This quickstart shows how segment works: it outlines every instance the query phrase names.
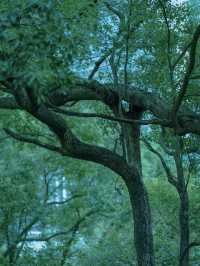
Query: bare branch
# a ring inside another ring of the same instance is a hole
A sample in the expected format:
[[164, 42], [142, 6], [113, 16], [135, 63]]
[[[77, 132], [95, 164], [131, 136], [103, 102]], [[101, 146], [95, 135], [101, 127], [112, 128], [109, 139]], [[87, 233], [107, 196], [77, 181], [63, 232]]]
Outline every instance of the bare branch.
[[196, 58], [196, 51], [197, 45], [200, 35], [200, 24], [196, 29], [194, 33], [193, 38], [191, 44], [190, 54], [189, 59], [189, 63], [184, 77], [180, 91], [176, 99], [175, 100], [172, 110], [172, 114], [174, 118], [175, 118], [178, 111], [185, 95], [189, 84], [190, 77], [192, 73], [195, 66]]
[[17, 237], [16, 241], [11, 245], [10, 244], [8, 248], [4, 253], [4, 257], [10, 256], [8, 255], [17, 247], [18, 243], [20, 243], [22, 238], [27, 235], [27, 234], [31, 229], [39, 220], [39, 216], [37, 216], [33, 218], [30, 222], [30, 223], [25, 226], [21, 232]]
[[185, 47], [181, 53], [172, 65], [173, 70], [174, 69], [180, 61], [185, 55], [187, 51], [191, 46], [192, 42], [189, 43], [189, 44], [185, 46]]
[[154, 149], [150, 143], [145, 139], [143, 138], [142, 140], [146, 146], [149, 150], [150, 151], [156, 155], [160, 160], [163, 167], [167, 176], [169, 183], [170, 183], [176, 187], [177, 189], [177, 181], [175, 175], [174, 177], [170, 169], [167, 165], [165, 161], [165, 160], [161, 154], [161, 153]]
[[132, 0], [130, 0], [129, 3], [129, 12], [127, 20], [127, 26], [126, 24], [127, 29], [125, 41], [125, 55], [124, 72], [124, 86], [125, 94], [124, 92], [125, 96], [127, 94], [128, 84], [128, 71], [127, 71], [129, 60], [129, 44], [131, 28], [131, 24], [132, 8]]
[[171, 60], [171, 34], [170, 27], [167, 15], [166, 9], [162, 1], [163, 0], [159, 0], [160, 5], [162, 10], [163, 15], [167, 29], [167, 56], [170, 73], [170, 77], [172, 83], [173, 81], [173, 72]]
[[57, 152], [61, 154], [63, 153], [62, 148], [50, 144], [44, 143], [37, 139], [30, 136], [21, 134], [13, 131], [13, 130], [6, 128], [4, 128], [4, 130], [8, 135], [17, 140], [23, 142], [25, 142], [37, 145], [38, 146], [45, 148], [49, 150]]
[[78, 112], [70, 111], [55, 107], [51, 108], [56, 112], [70, 116], [73, 116], [86, 118], [99, 118], [112, 121], [118, 122], [122, 122], [131, 124], [136, 123], [142, 125], [148, 125], [152, 124], [157, 125], [165, 125], [165, 126], [170, 123], [168, 122], [170, 121], [157, 119], [145, 120], [136, 120], [121, 118], [107, 115], [103, 114], [89, 113], [82, 113]]
[[95, 65], [90, 74], [88, 78], [90, 80], [93, 78], [96, 73], [103, 62], [111, 55], [114, 48], [115, 47], [112, 47], [106, 51], [95, 63]]
[[125, 19], [123, 13], [122, 13], [111, 5], [109, 2], [105, 1], [104, 3], [107, 8], [116, 15], [119, 19], [124, 21]]
[[113, 7], [108, 2], [104, 2], [104, 3], [108, 9], [112, 11], [118, 17], [120, 21], [120, 23], [117, 35], [116, 36], [113, 40], [112, 47], [107, 50], [95, 63], [95, 65], [90, 74], [88, 78], [88, 80], [91, 80], [94, 76], [103, 62], [109, 57], [116, 48], [120, 48], [123, 44], [123, 40], [119, 41], [120, 34], [121, 34], [125, 19], [124, 15], [119, 11]]
[[69, 230], [65, 231], [60, 231], [55, 233], [48, 236], [44, 236], [36, 238], [31, 238], [22, 239], [21, 242], [23, 241], [30, 242], [40, 242], [42, 241], [47, 242], [54, 238], [64, 235], [69, 235], [67, 234], [77, 232], [81, 224], [90, 216], [99, 212], [99, 210], [91, 210], [78, 220]]
[[65, 199], [67, 200], [61, 201], [55, 201], [47, 202], [47, 205], [62, 205], [66, 203], [68, 203], [72, 200], [76, 198], [84, 197], [86, 195], [82, 194], [76, 194], [78, 195], [74, 195], [69, 198]]

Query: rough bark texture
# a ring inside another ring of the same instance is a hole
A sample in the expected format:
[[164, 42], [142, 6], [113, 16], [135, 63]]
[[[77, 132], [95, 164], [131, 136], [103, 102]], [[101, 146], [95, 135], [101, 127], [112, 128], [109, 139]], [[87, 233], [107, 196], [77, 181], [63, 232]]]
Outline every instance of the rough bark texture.
[[151, 220], [151, 215], [148, 196], [142, 180], [140, 176], [138, 176], [138, 181], [128, 185], [128, 188], [132, 207], [134, 220], [134, 241], [136, 250], [138, 266], [151, 266], [155, 265], [154, 253], [153, 246], [152, 225]]
[[[188, 266], [189, 264], [189, 248], [188, 250], [189, 242], [189, 206], [188, 193], [186, 192], [182, 192], [184, 193], [180, 194], [180, 209], [179, 214], [180, 232], [180, 253], [179, 266]], [[184, 257], [183, 255], [184, 253]]]
[[[134, 222], [134, 239], [137, 257], [138, 266], [151, 266], [155, 265], [155, 262], [153, 244], [152, 226], [151, 217], [151, 213], [148, 196], [146, 189], [143, 182], [142, 171], [141, 157], [140, 138], [140, 126], [136, 124], [131, 125], [126, 125], [126, 133], [127, 131], [126, 139], [128, 155], [128, 163], [131, 167], [135, 166], [138, 171], [138, 175], [134, 179], [132, 178], [127, 185], [129, 193], [133, 214]], [[140, 119], [143, 111], [135, 109], [131, 115], [132, 119]]]
[[187, 185], [185, 179], [183, 165], [182, 157], [181, 140], [182, 142], [181, 137], [177, 137], [176, 150], [175, 157], [174, 155], [176, 165], [177, 175], [177, 191], [179, 195], [180, 200], [179, 215], [180, 236], [180, 249], [179, 262], [179, 266], [188, 266], [189, 264], [189, 249], [186, 248], [189, 246], [189, 202], [187, 189]]

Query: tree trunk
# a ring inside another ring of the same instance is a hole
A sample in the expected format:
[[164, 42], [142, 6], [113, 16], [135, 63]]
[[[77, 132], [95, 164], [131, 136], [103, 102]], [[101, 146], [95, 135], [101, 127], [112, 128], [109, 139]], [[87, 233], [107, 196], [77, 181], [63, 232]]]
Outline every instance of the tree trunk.
[[183, 145], [182, 138], [178, 136], [176, 136], [176, 150], [175, 159], [177, 174], [177, 191], [179, 195], [180, 199], [179, 216], [180, 238], [180, 249], [179, 262], [179, 266], [188, 266], [189, 264], [189, 248], [188, 250], [189, 242], [189, 202], [187, 189], [187, 185], [185, 179], [183, 165], [182, 153], [182, 149]]
[[183, 191], [180, 195], [180, 209], [179, 214], [180, 232], [180, 255], [179, 266], [188, 266], [189, 264], [189, 248], [188, 250], [189, 242], [189, 204], [188, 195], [187, 191]]
[[137, 260], [138, 266], [153, 266], [155, 265], [153, 245], [152, 227], [151, 220], [151, 214], [149, 204], [148, 196], [146, 190], [142, 181], [139, 176], [138, 181], [128, 185], [128, 189], [132, 208], [134, 221], [134, 240], [137, 256]]
[[[127, 154], [127, 159], [129, 166], [135, 165], [138, 171], [137, 179], [130, 178], [130, 181], [127, 185], [129, 193], [132, 209], [134, 221], [134, 240], [137, 256], [137, 260], [138, 266], [154, 266], [155, 262], [153, 244], [152, 224], [151, 219], [151, 213], [148, 196], [146, 189], [143, 182], [142, 171], [141, 157], [140, 140], [140, 126], [136, 124], [132, 125], [126, 125], [126, 136], [123, 136], [126, 138]], [[137, 120], [141, 118], [142, 113], [135, 110], [131, 114], [131, 118]]]

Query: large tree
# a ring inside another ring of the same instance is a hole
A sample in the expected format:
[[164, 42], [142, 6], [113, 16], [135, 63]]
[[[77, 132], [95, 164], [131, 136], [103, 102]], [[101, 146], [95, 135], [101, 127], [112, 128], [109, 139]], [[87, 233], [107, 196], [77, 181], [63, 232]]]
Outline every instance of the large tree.
[[[151, 216], [148, 195], [143, 181], [140, 140], [142, 125], [156, 125], [173, 129], [176, 135], [195, 134], [200, 135], [200, 117], [198, 113], [198, 101], [188, 97], [194, 96], [198, 87], [198, 64], [196, 64], [197, 45], [200, 34], [200, 27], [194, 24], [186, 6], [177, 4], [172, 1], [99, 1], [86, 0], [80, 2], [70, 1], [23, 1], [11, 2], [2, 1], [0, 25], [1, 30], [0, 61], [0, 77], [1, 89], [0, 108], [5, 109], [10, 109], [15, 115], [27, 120], [27, 128], [20, 132], [7, 127], [3, 129], [7, 134], [20, 141], [32, 143], [71, 158], [89, 161], [103, 165], [121, 176], [128, 189], [134, 220], [134, 238], [138, 265], [155, 265]], [[105, 147], [91, 143], [86, 142], [72, 121], [71, 117], [83, 117], [83, 123], [86, 118], [94, 117], [111, 121], [119, 124], [120, 128], [119, 136], [121, 147], [113, 151]], [[33, 131], [39, 121], [44, 131], [37, 138], [29, 133], [28, 128]], [[94, 103], [93, 110], [102, 112], [83, 113], [79, 111], [85, 108], [85, 101]], [[103, 103], [100, 107], [97, 102]]]

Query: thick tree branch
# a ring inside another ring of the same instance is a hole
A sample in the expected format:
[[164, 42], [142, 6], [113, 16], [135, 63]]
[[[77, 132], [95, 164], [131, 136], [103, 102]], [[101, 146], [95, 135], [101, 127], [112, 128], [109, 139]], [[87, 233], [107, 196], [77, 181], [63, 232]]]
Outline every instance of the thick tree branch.
[[[118, 106], [119, 96], [118, 92], [112, 89], [112, 84], [100, 84], [97, 82], [84, 81], [78, 83], [75, 87], [75, 89], [65, 90], [67, 91], [58, 90], [53, 93], [49, 97], [51, 104], [58, 106], [62, 106], [68, 102], [75, 100], [75, 101], [86, 100], [93, 100], [100, 101], [106, 104], [112, 108], [116, 108]], [[161, 98], [158, 94], [144, 91], [129, 86], [127, 93], [127, 97], [124, 97], [124, 100], [128, 101], [131, 105], [144, 111], [149, 111], [157, 118], [161, 121], [171, 121], [171, 110], [169, 102], [165, 98]], [[176, 126], [178, 126], [176, 129], [177, 134], [183, 135], [187, 133], [192, 133], [200, 135], [200, 115], [199, 115], [188, 109], [180, 108], [179, 112], [177, 115], [177, 122]], [[166, 127], [174, 128], [174, 123], [170, 122]], [[120, 87], [124, 85], [119, 84]]]
[[[85, 80], [81, 80], [78, 84], [73, 87], [66, 90], [56, 90], [48, 96], [48, 100], [51, 104], [57, 106], [61, 106], [70, 102], [74, 101], [89, 100], [100, 101], [108, 105], [112, 108], [118, 105], [119, 96], [117, 91], [113, 90], [111, 84], [105, 84], [103, 85], [93, 81], [90, 82]], [[173, 123], [167, 123], [167, 121], [170, 121], [170, 115], [171, 111], [170, 109], [169, 102], [155, 93], [141, 91], [136, 88], [129, 87], [127, 92], [128, 96], [124, 98], [133, 106], [142, 110], [151, 112], [161, 123], [161, 125], [164, 121], [163, 126], [168, 127], [174, 127]], [[177, 115], [178, 128], [177, 133], [181, 135], [188, 133], [192, 133], [200, 135], [200, 116], [192, 111], [180, 107], [180, 111]], [[4, 108], [13, 110], [18, 109], [23, 109], [16, 102], [14, 98], [9, 96], [10, 97], [0, 97], [0, 108]], [[144, 121], [140, 124], [149, 124], [149, 121]]]
[[[62, 148], [49, 144], [44, 143], [39, 140], [26, 135], [22, 135], [15, 132], [9, 129], [5, 129], [6, 133], [18, 140], [24, 142], [32, 143], [44, 148], [57, 152], [63, 155], [78, 159], [90, 161], [101, 164], [109, 168], [120, 175], [124, 178], [125, 182], [129, 182], [129, 178], [133, 178], [139, 174], [136, 168], [131, 170], [127, 164], [121, 156], [105, 148], [93, 145], [88, 144], [81, 141], [76, 137], [68, 126], [65, 120], [60, 116], [49, 110], [46, 106], [42, 104], [38, 109], [30, 114], [45, 124], [56, 134], [60, 141]], [[26, 110], [29, 112], [31, 110]]]

